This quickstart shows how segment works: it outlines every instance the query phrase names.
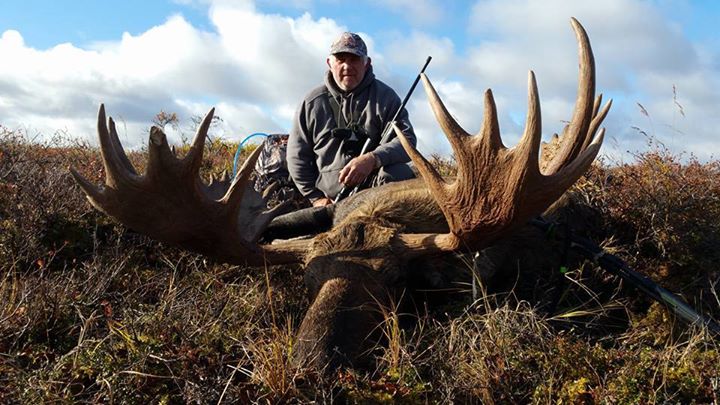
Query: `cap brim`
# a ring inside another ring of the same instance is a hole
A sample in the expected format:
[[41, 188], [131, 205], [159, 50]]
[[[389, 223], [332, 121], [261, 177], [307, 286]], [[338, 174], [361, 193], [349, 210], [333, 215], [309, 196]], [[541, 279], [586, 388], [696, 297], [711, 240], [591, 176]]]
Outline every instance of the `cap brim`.
[[332, 50], [331, 54], [333, 55], [341, 53], [350, 53], [359, 56], [363, 57], [367, 56], [366, 54], [356, 49], [352, 48], [338, 48], [340, 49]]

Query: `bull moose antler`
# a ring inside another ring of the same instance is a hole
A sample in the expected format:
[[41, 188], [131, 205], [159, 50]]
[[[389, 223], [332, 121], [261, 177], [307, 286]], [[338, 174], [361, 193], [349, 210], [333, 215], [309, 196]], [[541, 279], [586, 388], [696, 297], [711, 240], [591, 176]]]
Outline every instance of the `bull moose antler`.
[[137, 174], [122, 148], [112, 118], [106, 123], [104, 106], [100, 105], [97, 127], [106, 177], [104, 186], [97, 188], [71, 168], [71, 173], [85, 192], [92, 205], [130, 228], [164, 242], [180, 246], [226, 262], [260, 265], [266, 262], [277, 263], [300, 262], [305, 252], [306, 243], [286, 243], [279, 249], [271, 245], [261, 247], [256, 243], [269, 222], [282, 210], [282, 205], [268, 211], [265, 200], [248, 183], [252, 170], [261, 150], [257, 149], [247, 160], [221, 199], [214, 199], [213, 184], [206, 186], [200, 178], [199, 171], [207, 132], [214, 113], [212, 108], [204, 118], [185, 157], [179, 160], [169, 148], [165, 134], [157, 126], [151, 129], [148, 151], [149, 156], [146, 173], [142, 176]]
[[561, 149], [546, 166], [545, 173], [541, 173], [538, 160], [541, 132], [541, 117], [537, 86], [533, 71], [529, 75], [528, 113], [523, 136], [519, 144], [510, 150], [501, 141], [496, 108], [491, 90], [485, 92], [484, 121], [479, 135], [474, 137], [464, 131], [450, 115], [427, 77], [423, 75], [423, 82], [432, 108], [439, 123], [449, 140], [458, 164], [458, 175], [454, 183], [448, 184], [395, 126], [396, 132], [444, 214], [452, 233], [444, 235], [404, 236], [405, 244], [421, 250], [418, 246], [442, 250], [454, 250], [464, 246], [474, 249], [479, 249], [525, 223], [534, 216], [540, 214], [562, 195], [587, 169], [597, 155], [603, 139], [604, 129], [594, 136], [611, 105], [609, 101], [600, 112], [601, 96], [594, 100], [595, 77], [594, 60], [588, 37], [582, 26], [573, 17], [571, 21], [579, 44], [580, 74], [576, 104], [572, 120], [564, 129]]

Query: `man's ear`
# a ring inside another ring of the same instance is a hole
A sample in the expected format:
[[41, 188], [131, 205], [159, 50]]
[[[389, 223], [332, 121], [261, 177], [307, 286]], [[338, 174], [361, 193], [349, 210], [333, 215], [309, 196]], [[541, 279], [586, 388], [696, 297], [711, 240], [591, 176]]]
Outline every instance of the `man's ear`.
[[369, 57], [367, 57], [366, 67], [370, 67], [371, 65], [371, 58]]
[[331, 68], [330, 57], [326, 58], [326, 63], [329, 68]]

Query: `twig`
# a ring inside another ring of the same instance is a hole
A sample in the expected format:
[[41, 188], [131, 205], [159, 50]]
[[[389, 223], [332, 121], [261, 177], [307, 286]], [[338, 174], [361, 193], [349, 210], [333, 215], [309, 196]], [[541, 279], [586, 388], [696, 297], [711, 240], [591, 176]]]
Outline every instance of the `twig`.
[[233, 370], [225, 385], [217, 404], [220, 405], [232, 380], [233, 379], [235, 374], [240, 367], [240, 365], [242, 361], [242, 359], [240, 359], [236, 367], [231, 367]]

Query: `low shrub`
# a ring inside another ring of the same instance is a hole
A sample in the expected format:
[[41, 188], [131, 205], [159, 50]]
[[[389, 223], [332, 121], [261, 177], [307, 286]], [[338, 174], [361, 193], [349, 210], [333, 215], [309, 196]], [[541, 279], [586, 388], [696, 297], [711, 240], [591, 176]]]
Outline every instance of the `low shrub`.
[[[0, 402], [54, 402], [215, 403], [286, 402], [415, 403], [438, 402], [485, 403], [650, 403], [654, 402], [709, 403], [720, 397], [720, 361], [716, 341], [701, 332], [678, 324], [668, 311], [619, 286], [618, 281], [580, 258], [571, 258], [561, 274], [556, 266], [563, 245], [549, 244], [543, 248], [547, 266], [521, 259], [507, 264], [519, 268], [517, 277], [494, 289], [482, 287], [476, 300], [466, 284], [454, 289], [449, 298], [406, 314], [402, 305], [383, 311], [385, 344], [373, 350], [376, 368], [365, 370], [344, 369], [331, 376], [314, 375], [290, 366], [294, 335], [308, 303], [300, 269], [290, 266], [255, 269], [226, 265], [152, 241], [119, 225], [91, 208], [66, 169], [74, 165], [86, 178], [101, 184], [104, 172], [97, 148], [61, 137], [39, 144], [16, 132], [0, 130]], [[634, 162], [613, 166], [598, 165], [575, 187], [571, 205], [588, 223], [575, 230], [602, 242], [641, 272], [683, 294], [692, 305], [717, 318], [720, 312], [717, 265], [720, 219], [719, 164], [674, 155], [661, 148], [638, 154]], [[202, 173], [206, 178], [228, 169], [235, 146], [217, 141], [208, 147]], [[454, 174], [452, 160], [435, 158], [443, 173]], [[141, 151], [128, 154], [131, 161], [142, 171], [144, 156]], [[619, 316], [622, 321], [608, 327]]]

